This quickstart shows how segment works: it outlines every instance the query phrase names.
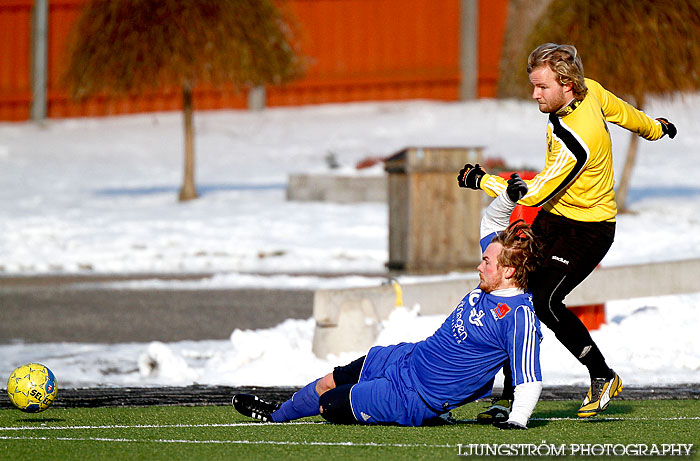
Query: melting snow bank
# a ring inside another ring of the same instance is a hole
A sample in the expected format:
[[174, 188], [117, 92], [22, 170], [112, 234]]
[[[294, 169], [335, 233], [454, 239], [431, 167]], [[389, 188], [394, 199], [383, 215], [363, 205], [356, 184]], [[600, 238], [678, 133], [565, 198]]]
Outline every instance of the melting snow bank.
[[[364, 350], [321, 359], [311, 352], [315, 321], [310, 320], [287, 320], [273, 328], [261, 330], [235, 330], [228, 341], [184, 341], [172, 343], [86, 344], [75, 343], [13, 344], [0, 346], [0, 372], [7, 377], [17, 365], [32, 361], [44, 363], [54, 371], [61, 387], [105, 386], [110, 387], [145, 386], [183, 386], [193, 384], [237, 386], [300, 386], [362, 355]], [[591, 334], [610, 364], [620, 375], [626, 385], [662, 385], [684, 383], [700, 383], [700, 334], [700, 293], [689, 295], [648, 298], [611, 302], [606, 305], [607, 323]], [[588, 385], [588, 377], [585, 370], [556, 339], [551, 331], [543, 326], [542, 367], [545, 385]], [[377, 342], [382, 345], [405, 341], [418, 341], [433, 333], [444, 320], [444, 316], [420, 316], [418, 307], [396, 309], [390, 319], [383, 323]]]

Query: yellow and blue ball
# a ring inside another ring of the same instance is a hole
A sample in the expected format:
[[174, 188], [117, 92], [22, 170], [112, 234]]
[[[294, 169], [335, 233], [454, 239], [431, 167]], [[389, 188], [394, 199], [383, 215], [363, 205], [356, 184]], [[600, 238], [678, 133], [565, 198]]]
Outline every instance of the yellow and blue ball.
[[16, 368], [10, 376], [8, 380], [7, 390], [10, 399], [14, 406], [23, 411], [31, 413], [36, 413], [46, 410], [53, 402], [57, 394], [57, 388], [55, 376], [51, 370], [42, 364], [34, 363], [30, 363]]

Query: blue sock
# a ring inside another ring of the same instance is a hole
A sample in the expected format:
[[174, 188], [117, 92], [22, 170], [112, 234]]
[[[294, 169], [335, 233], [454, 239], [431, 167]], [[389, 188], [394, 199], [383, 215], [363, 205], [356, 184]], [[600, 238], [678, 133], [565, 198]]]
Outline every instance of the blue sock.
[[288, 400], [283, 403], [280, 408], [271, 415], [272, 420], [276, 422], [283, 422], [320, 414], [319, 396], [316, 390], [316, 384], [318, 379], [298, 391]]

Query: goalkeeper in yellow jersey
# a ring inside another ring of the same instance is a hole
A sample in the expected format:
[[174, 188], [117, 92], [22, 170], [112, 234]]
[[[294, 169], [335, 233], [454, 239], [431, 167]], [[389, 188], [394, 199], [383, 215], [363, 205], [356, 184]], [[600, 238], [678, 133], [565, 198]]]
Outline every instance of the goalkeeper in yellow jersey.
[[[532, 97], [537, 101], [540, 111], [549, 115], [546, 133], [547, 155], [544, 169], [532, 179], [525, 181], [529, 191], [517, 203], [528, 206], [542, 206], [531, 227], [542, 245], [543, 264], [532, 276], [530, 285], [537, 317], [554, 332], [559, 341], [588, 369], [591, 380], [590, 388], [578, 412], [579, 417], [593, 416], [607, 408], [608, 402], [622, 390], [621, 378], [610, 368], [582, 322], [566, 308], [563, 299], [592, 272], [608, 251], [614, 239], [616, 210], [612, 153], [608, 122], [618, 125], [648, 140], [657, 140], [664, 136], [675, 137], [677, 128], [665, 118], [653, 119], [612, 94], [595, 81], [584, 77], [582, 61], [574, 46], [546, 43], [533, 50], [528, 59], [527, 70], [533, 89]], [[499, 195], [508, 185], [505, 179], [487, 173], [478, 165], [467, 164], [458, 175], [459, 186], [484, 191], [492, 197]], [[513, 389], [506, 383], [503, 398], [478, 417], [479, 421], [490, 422], [494, 419], [507, 418]], [[509, 373], [509, 367], [504, 367], [504, 373]]]

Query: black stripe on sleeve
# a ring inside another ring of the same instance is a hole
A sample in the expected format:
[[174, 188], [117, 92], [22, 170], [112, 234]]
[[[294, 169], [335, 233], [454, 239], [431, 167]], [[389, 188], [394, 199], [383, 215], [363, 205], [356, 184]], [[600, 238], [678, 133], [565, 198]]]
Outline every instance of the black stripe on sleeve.
[[570, 152], [572, 152], [576, 159], [576, 163], [573, 169], [565, 178], [558, 187], [555, 188], [549, 195], [534, 206], [541, 206], [558, 194], [570, 184], [579, 174], [585, 165], [588, 159], [588, 153], [584, 147], [569, 130], [564, 127], [560, 122], [560, 118], [553, 113], [549, 114], [549, 120], [553, 127], [553, 135], [559, 138]]

